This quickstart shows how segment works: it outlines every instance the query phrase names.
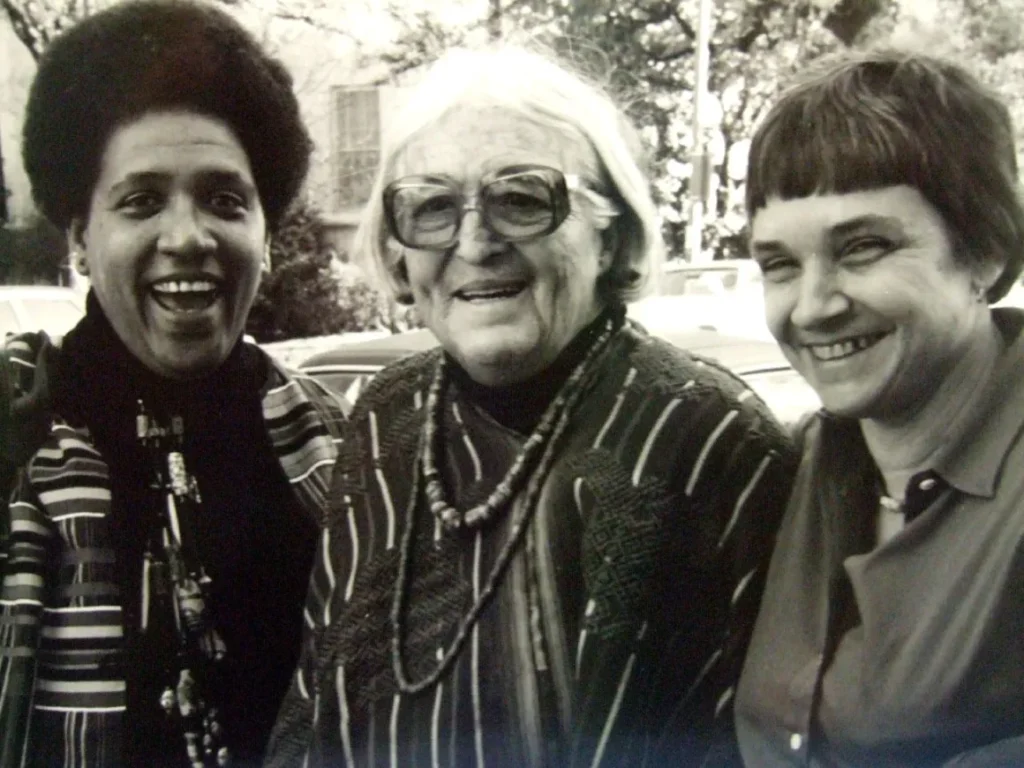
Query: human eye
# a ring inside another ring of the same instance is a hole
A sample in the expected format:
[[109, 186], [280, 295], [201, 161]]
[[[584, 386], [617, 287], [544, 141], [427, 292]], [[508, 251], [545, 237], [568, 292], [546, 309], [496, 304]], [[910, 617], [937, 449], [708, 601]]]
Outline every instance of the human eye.
[[230, 219], [238, 218], [244, 215], [249, 209], [248, 199], [238, 191], [224, 189], [211, 192], [208, 198], [208, 204], [211, 210], [223, 218]]
[[837, 257], [842, 263], [854, 266], [865, 266], [873, 263], [895, 248], [895, 244], [887, 238], [875, 235], [868, 235], [854, 238], [842, 244], [838, 250]]
[[416, 202], [413, 207], [410, 216], [416, 223], [417, 228], [429, 230], [449, 227], [457, 212], [457, 202], [451, 194], [445, 193], [440, 193], [428, 196]]
[[787, 254], [777, 253], [758, 255], [753, 258], [758, 265], [764, 278], [765, 282], [778, 283], [786, 282], [794, 278], [798, 275], [800, 267], [798, 260]]
[[532, 219], [549, 215], [551, 208], [551, 197], [548, 188], [539, 181], [519, 179], [514, 181], [498, 181], [491, 184], [486, 191], [486, 201], [491, 210], [499, 213], [505, 218], [522, 221], [527, 221]]
[[128, 193], [118, 200], [116, 208], [130, 217], [135, 218], [146, 218], [156, 213], [163, 204], [163, 196], [156, 192], [149, 190], [137, 190]]

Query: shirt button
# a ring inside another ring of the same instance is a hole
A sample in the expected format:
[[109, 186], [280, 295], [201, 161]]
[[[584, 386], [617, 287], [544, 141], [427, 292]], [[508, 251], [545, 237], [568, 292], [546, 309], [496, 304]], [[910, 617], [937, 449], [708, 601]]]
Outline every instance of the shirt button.
[[919, 485], [920, 490], [925, 491], [929, 491], [935, 488], [937, 481], [933, 478], [929, 477], [922, 480]]
[[790, 739], [790, 746], [793, 751], [797, 751], [800, 750], [803, 744], [803, 739], [800, 733], [792, 733]]

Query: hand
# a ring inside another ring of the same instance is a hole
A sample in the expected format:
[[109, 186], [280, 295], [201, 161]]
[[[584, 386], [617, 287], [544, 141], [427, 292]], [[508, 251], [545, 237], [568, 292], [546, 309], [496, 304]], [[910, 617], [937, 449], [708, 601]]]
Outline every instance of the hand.
[[[44, 442], [49, 431], [51, 420], [49, 383], [57, 351], [45, 333], [21, 335], [0, 350], [0, 464], [19, 466], [26, 462]], [[23, 362], [31, 358], [34, 351], [34, 369]]]

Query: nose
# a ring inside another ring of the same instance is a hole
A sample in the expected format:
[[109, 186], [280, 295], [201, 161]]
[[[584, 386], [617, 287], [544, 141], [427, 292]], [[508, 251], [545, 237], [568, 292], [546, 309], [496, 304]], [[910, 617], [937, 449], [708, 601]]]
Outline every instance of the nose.
[[199, 255], [208, 253], [216, 248], [216, 241], [204, 219], [203, 214], [191, 200], [178, 199], [168, 204], [161, 214], [157, 247], [161, 252], [177, 256]]
[[471, 263], [483, 263], [492, 255], [502, 250], [503, 245], [489, 230], [485, 225], [480, 211], [475, 208], [467, 208], [463, 213], [463, 218], [459, 229], [457, 242], [454, 249], [454, 255], [464, 261]]
[[813, 327], [841, 315], [849, 309], [849, 298], [842, 292], [834, 266], [823, 264], [821, 259], [810, 259], [800, 276], [797, 291], [796, 303], [791, 313], [790, 320], [795, 326], [807, 328]]

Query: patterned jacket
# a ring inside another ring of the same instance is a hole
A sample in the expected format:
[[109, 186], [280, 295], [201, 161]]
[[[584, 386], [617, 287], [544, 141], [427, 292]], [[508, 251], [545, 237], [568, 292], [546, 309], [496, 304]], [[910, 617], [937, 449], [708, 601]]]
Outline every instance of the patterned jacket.
[[[27, 736], [33, 711], [46, 710], [64, 713], [75, 736], [65, 764], [95, 767], [119, 760], [120, 754], [83, 755], [87, 728], [109, 728], [125, 711], [125, 679], [118, 672], [123, 629], [121, 601], [111, 571], [114, 558], [110, 519], [111, 503], [109, 469], [85, 430], [73, 429], [55, 417], [46, 442], [17, 473], [7, 509], [0, 508], [0, 768], [11, 768], [31, 764], [31, 749]], [[312, 379], [292, 374], [272, 362], [262, 396], [264, 421], [277, 457], [302, 508], [323, 525], [328, 486], [347, 405]], [[15, 339], [6, 348], [13, 361], [31, 378], [34, 355], [29, 344]], [[66, 675], [44, 675], [40, 662], [48, 669], [72, 670]], [[73, 671], [92, 668], [93, 674], [73, 675]], [[104, 667], [112, 670], [108, 677], [94, 673]]]
[[[416, 696], [398, 692], [392, 665], [392, 608], [421, 424], [438, 350], [422, 353], [392, 365], [375, 378], [352, 411], [332, 485], [331, 511], [307, 606], [315, 622], [267, 754], [272, 768], [403, 766], [600, 766], [716, 765], [728, 762], [733, 689], [759, 602], [768, 558], [795, 467], [791, 444], [764, 404], [731, 373], [639, 332], [623, 330], [608, 344], [538, 493], [536, 512], [519, 549], [457, 660], [437, 684]], [[455, 626], [487, 582], [514, 520], [512, 510], [474, 534], [429, 536], [434, 521], [424, 513], [409, 589], [406, 659], [417, 680], [437, 667], [436, 650], [450, 647]], [[441, 430], [446, 436], [445, 484], [463, 509], [488, 497], [527, 439], [503, 427], [452, 387], [445, 392]]]

